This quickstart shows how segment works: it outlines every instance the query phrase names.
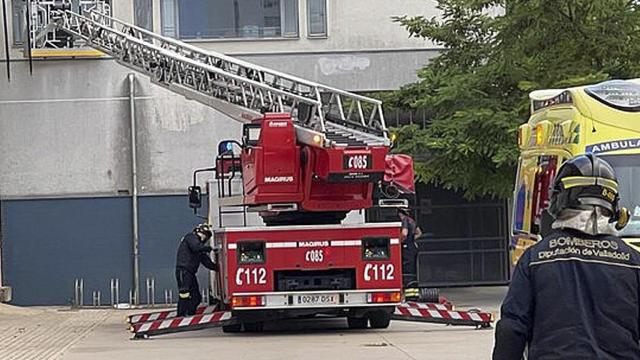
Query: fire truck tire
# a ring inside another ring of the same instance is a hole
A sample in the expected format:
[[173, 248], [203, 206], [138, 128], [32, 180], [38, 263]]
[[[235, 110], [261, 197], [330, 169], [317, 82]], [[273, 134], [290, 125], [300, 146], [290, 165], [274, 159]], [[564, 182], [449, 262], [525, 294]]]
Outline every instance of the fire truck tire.
[[368, 324], [368, 319], [365, 317], [347, 317], [348, 328], [351, 329], [366, 329]]
[[391, 317], [391, 313], [384, 311], [373, 311], [368, 314], [368, 318], [372, 329], [384, 329], [388, 327], [390, 323]]
[[226, 325], [222, 326], [222, 329], [224, 333], [237, 333], [241, 332], [242, 328], [242, 324], [233, 324], [231, 325]]
[[252, 323], [245, 323], [243, 324], [245, 332], [262, 332], [264, 329], [264, 322], [254, 322]]

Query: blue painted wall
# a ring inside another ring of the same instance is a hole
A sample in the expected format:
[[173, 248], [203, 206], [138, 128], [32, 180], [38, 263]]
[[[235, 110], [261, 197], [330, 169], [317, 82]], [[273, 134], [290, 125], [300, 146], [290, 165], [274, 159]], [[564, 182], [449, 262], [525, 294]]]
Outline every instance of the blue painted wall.
[[[53, 199], [35, 200], [2, 200], [3, 263], [4, 282], [13, 288], [13, 305], [68, 305], [73, 297], [74, 278], [84, 278], [84, 304], [91, 304], [92, 291], [101, 290], [103, 305], [110, 301], [110, 278], [120, 279], [120, 302], [127, 302], [133, 277], [131, 197], [108, 198]], [[146, 196], [139, 199], [141, 302], [147, 303], [145, 278], [155, 278], [155, 303], [164, 302], [164, 289], [173, 289], [174, 302], [177, 298], [174, 275], [175, 251], [182, 236], [200, 222], [188, 207], [187, 196]], [[206, 287], [206, 273], [200, 271], [201, 287]]]
[[5, 282], [13, 288], [13, 303], [21, 305], [68, 304], [73, 297], [74, 278], [84, 278], [85, 303], [90, 302], [92, 290], [101, 290], [103, 302], [109, 302], [109, 278], [119, 278], [121, 289], [131, 288], [131, 203], [129, 198], [92, 198], [90, 199], [60, 199], [3, 201], [3, 263]]

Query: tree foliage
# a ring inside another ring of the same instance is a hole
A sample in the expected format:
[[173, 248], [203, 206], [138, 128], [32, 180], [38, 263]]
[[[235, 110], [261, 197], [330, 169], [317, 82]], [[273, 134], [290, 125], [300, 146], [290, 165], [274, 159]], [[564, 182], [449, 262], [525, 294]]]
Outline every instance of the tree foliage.
[[528, 93], [534, 89], [576, 86], [612, 78], [640, 77], [640, 5], [638, 1], [607, 0], [513, 0], [492, 1], [471, 0], [438, 0], [441, 17], [428, 19], [422, 16], [393, 18], [406, 28], [411, 36], [429, 40], [442, 48], [439, 56], [418, 71], [418, 82], [404, 86], [391, 96], [390, 106], [425, 109], [430, 123], [423, 129], [413, 125], [398, 129], [399, 138], [397, 151], [412, 154], [416, 160], [416, 172], [420, 180], [438, 183], [445, 187], [464, 190], [467, 197], [486, 195], [508, 197], [512, 191], [518, 154], [516, 143], [516, 128], [527, 119], [529, 110]]

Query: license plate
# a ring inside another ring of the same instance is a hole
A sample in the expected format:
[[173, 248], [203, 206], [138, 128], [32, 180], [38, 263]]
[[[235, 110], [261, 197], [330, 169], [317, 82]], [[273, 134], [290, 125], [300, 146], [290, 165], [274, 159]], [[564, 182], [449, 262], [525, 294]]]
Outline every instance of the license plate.
[[296, 305], [333, 305], [339, 303], [339, 295], [335, 294], [327, 295], [318, 294], [308, 295], [296, 295]]

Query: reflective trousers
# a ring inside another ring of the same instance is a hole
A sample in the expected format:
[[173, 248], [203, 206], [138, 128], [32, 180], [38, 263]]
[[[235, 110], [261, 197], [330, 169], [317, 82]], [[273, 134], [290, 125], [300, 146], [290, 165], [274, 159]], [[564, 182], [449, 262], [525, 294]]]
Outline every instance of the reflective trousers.
[[180, 268], [177, 268], [175, 273], [179, 292], [179, 296], [177, 314], [179, 316], [186, 316], [195, 315], [197, 307], [201, 303], [202, 299], [197, 278], [195, 274]]

